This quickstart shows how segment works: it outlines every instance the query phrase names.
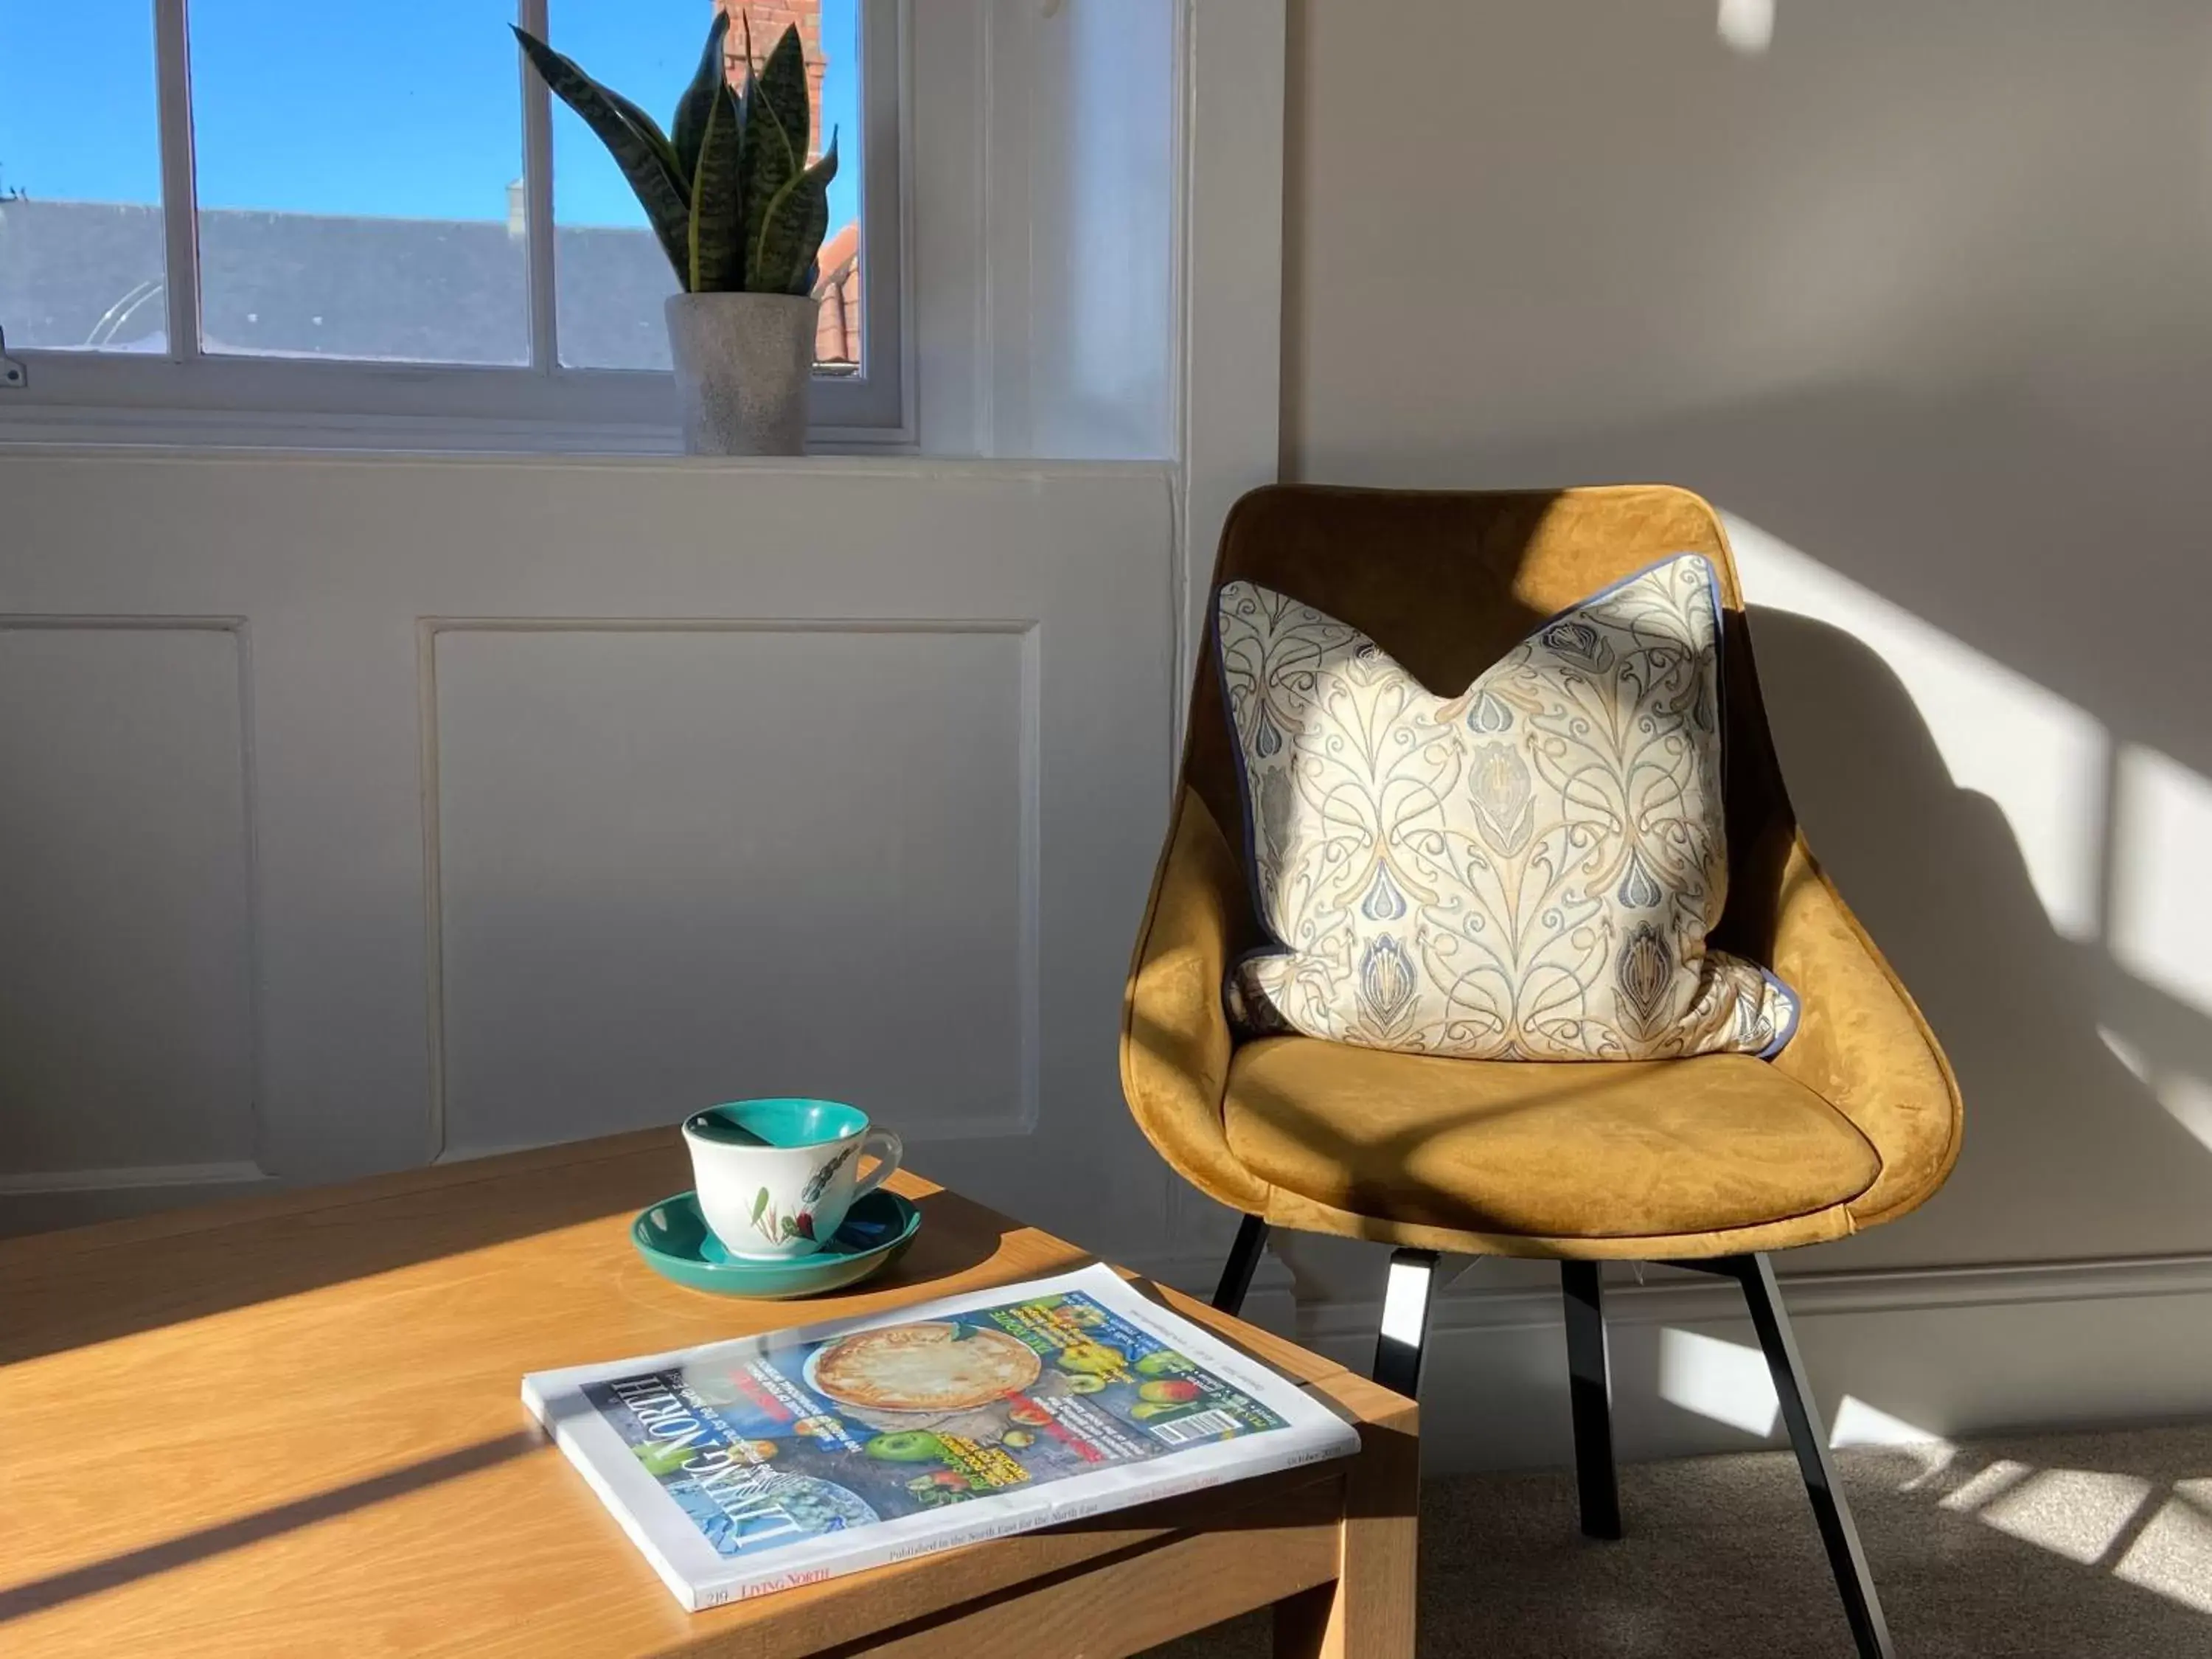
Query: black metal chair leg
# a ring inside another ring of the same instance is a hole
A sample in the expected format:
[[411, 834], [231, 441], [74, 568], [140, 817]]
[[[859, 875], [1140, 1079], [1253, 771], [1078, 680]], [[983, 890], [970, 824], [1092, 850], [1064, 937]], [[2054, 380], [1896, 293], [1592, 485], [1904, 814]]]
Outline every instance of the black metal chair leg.
[[1582, 1532], [1593, 1539], [1618, 1540], [1623, 1537], [1610, 1419], [1610, 1389], [1600, 1263], [1569, 1259], [1561, 1262], [1574, 1439]]
[[1407, 1398], [1417, 1398], [1430, 1314], [1431, 1285], [1437, 1255], [1435, 1252], [1399, 1248], [1391, 1257], [1372, 1376], [1376, 1382]]
[[1245, 1215], [1243, 1220], [1211, 1304], [1215, 1309], [1235, 1316], [1240, 1312], [1267, 1237], [1270, 1225], [1258, 1216]]
[[1784, 1420], [1799, 1462], [1860, 1659], [1893, 1659], [1894, 1651], [1861, 1542], [1829, 1453], [1826, 1431], [1808, 1386], [1770, 1261], [1764, 1254], [1728, 1259], [1725, 1265], [1741, 1285], [1760, 1343], [1768, 1361]]

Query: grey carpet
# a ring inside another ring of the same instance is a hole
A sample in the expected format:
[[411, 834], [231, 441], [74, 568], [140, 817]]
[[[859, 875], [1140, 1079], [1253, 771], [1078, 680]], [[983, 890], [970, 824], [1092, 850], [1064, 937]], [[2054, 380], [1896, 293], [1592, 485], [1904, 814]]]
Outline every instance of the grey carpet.
[[[2212, 1425], [1844, 1451], [1838, 1455], [1901, 1659], [2204, 1659], [2212, 1655]], [[1565, 1472], [1458, 1477], [1430, 1483], [1423, 1501], [1419, 1653], [1429, 1659], [1850, 1659], [1852, 1649], [1793, 1459], [1765, 1453], [1628, 1467], [1620, 1473], [1626, 1540], [1601, 1545], [1578, 1536], [1571, 1478]], [[1156, 1659], [1260, 1659], [1270, 1651], [1265, 1616], [1237, 1620], [1154, 1651]]]

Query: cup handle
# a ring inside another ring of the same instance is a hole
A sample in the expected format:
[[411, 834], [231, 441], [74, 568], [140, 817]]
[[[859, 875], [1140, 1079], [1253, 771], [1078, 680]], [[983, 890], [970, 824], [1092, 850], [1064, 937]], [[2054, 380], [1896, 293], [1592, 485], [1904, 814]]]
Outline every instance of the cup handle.
[[856, 1180], [853, 1194], [855, 1201], [872, 1191], [899, 1168], [902, 1156], [902, 1142], [896, 1133], [879, 1127], [870, 1129], [864, 1139], [860, 1149], [863, 1153], [872, 1153], [878, 1160], [872, 1171]]

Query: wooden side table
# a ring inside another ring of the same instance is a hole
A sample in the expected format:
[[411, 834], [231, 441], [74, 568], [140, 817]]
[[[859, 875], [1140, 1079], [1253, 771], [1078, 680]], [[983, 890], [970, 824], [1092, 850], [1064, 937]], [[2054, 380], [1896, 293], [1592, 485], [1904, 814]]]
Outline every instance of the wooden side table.
[[1167, 1290], [1160, 1297], [1334, 1402], [1361, 1425], [1358, 1455], [692, 1614], [683, 1613], [575, 1472], [528, 1421], [517, 1394], [523, 1373], [672, 1348], [1061, 1271], [1090, 1259], [1079, 1249], [909, 1176], [896, 1182], [926, 1213], [922, 1236], [892, 1273], [854, 1292], [795, 1306], [717, 1301], [662, 1282], [635, 1259], [625, 1234], [635, 1210], [689, 1183], [675, 1133], [653, 1131], [0, 1243], [0, 1650], [62, 1656], [440, 1655], [738, 1656], [1121, 1656], [1271, 1603], [1279, 1655], [1409, 1659], [1413, 1652], [1418, 1450], [1414, 1404], [1312, 1354]]

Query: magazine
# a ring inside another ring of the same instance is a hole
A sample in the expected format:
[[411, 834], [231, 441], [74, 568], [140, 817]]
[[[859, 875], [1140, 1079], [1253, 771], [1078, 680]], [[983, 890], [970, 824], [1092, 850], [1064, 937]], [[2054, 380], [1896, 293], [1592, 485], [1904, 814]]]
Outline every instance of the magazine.
[[1357, 1432], [1325, 1404], [1097, 1266], [1051, 1278], [941, 1299], [884, 1314], [525, 1377], [522, 1400], [584, 1475], [683, 1605], [690, 1610], [1353, 1451]]

